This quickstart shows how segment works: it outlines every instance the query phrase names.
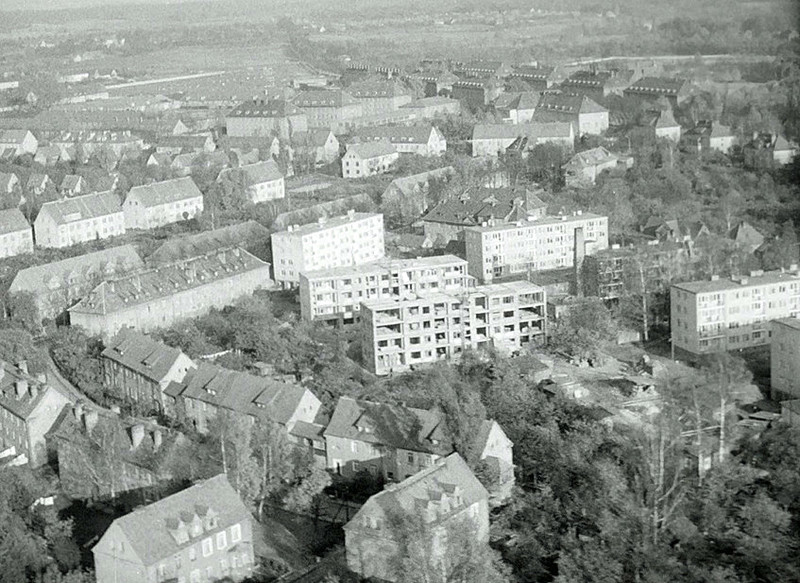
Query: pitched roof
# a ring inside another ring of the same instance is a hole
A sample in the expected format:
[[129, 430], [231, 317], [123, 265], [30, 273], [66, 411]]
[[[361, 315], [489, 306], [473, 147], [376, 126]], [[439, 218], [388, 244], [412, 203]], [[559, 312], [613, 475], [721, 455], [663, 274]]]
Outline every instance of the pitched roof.
[[43, 213], [49, 216], [56, 224], [60, 225], [114, 214], [123, 212], [119, 198], [114, 192], [100, 192], [44, 203], [40, 211], [40, 215]]
[[611, 153], [605, 148], [600, 146], [574, 155], [567, 163], [567, 166], [587, 167], [601, 164], [618, 159], [615, 155]]
[[391, 81], [366, 81], [352, 84], [347, 89], [349, 94], [356, 99], [363, 98], [386, 98], [406, 95], [407, 93], [398, 83]]
[[245, 187], [281, 180], [284, 176], [274, 159], [266, 161], [242, 166], [238, 168], [223, 170], [220, 174], [220, 179], [231, 177], [241, 177]]
[[[0, 408], [7, 410], [19, 418], [27, 420], [44, 396], [46, 390], [54, 390], [29, 374], [25, 373], [17, 367], [8, 363], [0, 361], [0, 366], [2, 366], [3, 374], [0, 378]], [[17, 392], [17, 384], [20, 380], [28, 384], [24, 391]]]
[[0, 186], [4, 190], [10, 190], [13, 184], [19, 181], [14, 173], [0, 173]]
[[51, 281], [58, 280], [62, 281], [70, 277], [74, 274], [83, 279], [118, 274], [141, 267], [143, 263], [134, 246], [129, 244], [78, 256], [51, 263], [30, 267], [19, 271], [12, 282], [8, 292], [27, 291], [35, 293], [46, 290]]
[[424, 172], [394, 179], [391, 184], [399, 189], [403, 194], [408, 195], [412, 193], [415, 188], [426, 184], [433, 179], [441, 179], [451, 176], [454, 172], [453, 166], [448, 166]]
[[495, 188], [470, 188], [458, 196], [453, 196], [444, 200], [430, 210], [421, 220], [428, 222], [435, 222], [467, 226], [478, 225], [487, 220], [494, 218], [504, 219], [514, 211], [516, 205], [520, 203], [527, 206], [527, 202], [530, 193], [527, 189], [520, 187]]
[[237, 246], [246, 248], [259, 242], [265, 242], [269, 240], [269, 230], [253, 220], [195, 234], [171, 238], [167, 240], [147, 258], [148, 264], [154, 265], [158, 264], [171, 263], [192, 257], [206, 254], [216, 250], [233, 248]]
[[292, 383], [288, 383], [265, 377], [256, 376], [243, 372], [230, 370], [201, 361], [196, 369], [188, 372], [183, 382], [184, 388], [179, 395], [184, 398], [196, 400], [243, 414], [269, 420], [284, 425], [288, 423], [297, 410], [302, 399], [308, 391], [305, 387]]
[[682, 79], [672, 78], [648, 77], [643, 77], [630, 85], [625, 91], [637, 93], [648, 93], [666, 95], [676, 95], [686, 86], [686, 81]]
[[266, 117], [270, 118], [283, 117], [302, 114], [294, 105], [292, 105], [288, 100], [274, 98], [267, 100], [254, 100], [246, 101], [238, 105], [226, 115], [229, 117]]
[[[220, 474], [147, 506], [143, 506], [128, 514], [116, 519], [113, 523], [124, 533], [138, 558], [146, 565], [152, 565], [163, 559], [173, 557], [180, 549], [197, 543], [197, 537], [190, 537], [185, 543], [179, 544], [172, 534], [182, 522], [184, 525], [198, 517], [202, 520], [211, 510], [217, 517], [217, 526], [210, 530], [215, 532], [239, 523], [251, 520], [251, 515], [228, 481], [226, 474]], [[200, 537], [208, 536], [205, 532]]]
[[109, 341], [105, 349], [102, 353], [103, 357], [119, 363], [127, 368], [135, 371], [145, 377], [158, 383], [162, 382], [183, 352], [179, 349], [168, 346], [130, 328], [125, 328]]
[[31, 227], [26, 218], [18, 208], [13, 208], [5, 210], [0, 210], [0, 235], [4, 235], [10, 233], [22, 231], [29, 231]]
[[353, 135], [353, 142], [387, 140], [394, 144], [404, 144], [409, 143], [422, 144], [426, 144], [430, 138], [431, 134], [436, 129], [430, 124], [415, 124], [415, 125], [381, 126], [360, 128], [356, 130]]
[[546, 111], [562, 113], [574, 115], [580, 114], [608, 112], [606, 108], [601, 106], [585, 95], [558, 92], [542, 93], [536, 108], [537, 112], [542, 110]]
[[30, 189], [37, 188], [44, 188], [50, 180], [48, 175], [41, 173], [32, 173], [27, 181], [26, 188]]
[[493, 139], [515, 139], [521, 137], [526, 137], [530, 139], [569, 138], [573, 132], [570, 122], [532, 122], [534, 123], [514, 124], [477, 124], [473, 130], [472, 140]]
[[199, 288], [213, 282], [235, 277], [242, 273], [262, 268], [268, 268], [268, 264], [255, 257], [246, 251], [236, 248], [230, 251], [221, 251], [195, 257], [183, 261], [134, 272], [116, 279], [103, 281], [74, 306], [69, 311], [74, 312], [105, 315], [125, 310], [136, 305], [171, 296], [188, 289]]
[[731, 137], [735, 135], [729, 126], [726, 126], [718, 122], [712, 122], [711, 125], [710, 138]]
[[392, 143], [387, 140], [362, 142], [348, 145], [346, 155], [351, 153], [363, 160], [384, 156], [396, 153], [396, 148]]
[[5, 129], [0, 131], [0, 143], [5, 144], [21, 144], [24, 140], [29, 132], [24, 129]]
[[446, 455], [453, 451], [453, 445], [446, 429], [444, 416], [439, 410], [428, 410], [390, 404], [356, 400], [349, 397], [340, 397], [329, 423], [324, 432], [325, 436], [332, 436], [379, 444], [395, 448]]
[[657, 128], [669, 128], [680, 127], [680, 124], [677, 123], [674, 117], [673, 113], [671, 109], [666, 109], [661, 112], [656, 121], [655, 126]]
[[292, 133], [292, 142], [296, 145], [311, 147], [323, 147], [327, 142], [332, 133], [330, 129], [311, 129], [307, 131], [300, 131]]
[[372, 496], [345, 526], [345, 529], [359, 528], [363, 523], [363, 517], [370, 514], [377, 505], [389, 517], [399, 514], [418, 516], [421, 510], [428, 509], [435, 510], [445, 498], [448, 503], [445, 512], [431, 512], [428, 516], [435, 522], [442, 522], [452, 515], [480, 501], [488, 498], [488, 493], [458, 453], [453, 453], [397, 484], [389, 485], [381, 492]]
[[494, 106], [496, 109], [509, 110], [530, 110], [535, 109], [539, 101], [539, 92], [528, 91], [524, 92], [502, 93], [495, 101]]
[[139, 186], [131, 188], [126, 199], [134, 196], [138, 198], [142, 205], [146, 207], [152, 207], [188, 199], [202, 197], [202, 193], [190, 177], [185, 177], [176, 179]]
[[353, 97], [346, 92], [341, 90], [336, 91], [330, 90], [301, 91], [293, 100], [294, 105], [300, 108], [309, 107], [341, 107], [358, 103]]
[[535, 67], [527, 65], [523, 65], [515, 67], [511, 75], [513, 77], [527, 78], [539, 80], [545, 80], [551, 78], [554, 72], [554, 68], [550, 67]]
[[759, 232], [749, 223], [745, 221], [741, 221], [738, 225], [734, 226], [729, 233], [729, 238], [733, 239], [735, 243], [748, 247], [757, 248], [761, 246], [764, 242], [764, 236]]

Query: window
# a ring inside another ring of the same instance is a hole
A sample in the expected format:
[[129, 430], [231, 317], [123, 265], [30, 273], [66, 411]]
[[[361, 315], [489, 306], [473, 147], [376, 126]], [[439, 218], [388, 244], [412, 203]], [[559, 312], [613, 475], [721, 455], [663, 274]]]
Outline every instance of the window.
[[414, 456], [413, 452], [408, 452], [407, 457], [408, 463], [414, 464]]
[[223, 531], [217, 534], [217, 539], [216, 541], [217, 545], [217, 549], [220, 549], [218, 550], [224, 549], [227, 545], [227, 538], [226, 533], [227, 532]]
[[166, 565], [162, 563], [158, 565], [157, 569], [158, 579], [162, 581], [165, 577], [166, 573]]
[[207, 557], [213, 553], [213, 542], [211, 538], [207, 538], [202, 541], [202, 553], [204, 557]]
[[241, 541], [241, 524], [236, 524], [231, 527], [231, 542], [234, 543]]
[[193, 546], [189, 548], [189, 557], [190, 561], [194, 561], [197, 557], [196, 552], [196, 547]]

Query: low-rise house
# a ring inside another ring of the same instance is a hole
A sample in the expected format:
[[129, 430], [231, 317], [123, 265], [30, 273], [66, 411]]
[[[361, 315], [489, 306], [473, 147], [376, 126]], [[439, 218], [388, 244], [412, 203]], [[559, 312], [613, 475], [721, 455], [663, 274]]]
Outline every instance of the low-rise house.
[[676, 219], [664, 219], [657, 216], [650, 217], [641, 230], [644, 235], [651, 238], [662, 242], [685, 243], [694, 243], [701, 237], [710, 235], [710, 231], [703, 221], [680, 221]]
[[37, 152], [34, 158], [34, 162], [43, 166], [53, 166], [61, 160], [61, 148], [56, 145], [50, 145], [48, 146], [40, 146], [37, 150]]
[[566, 151], [572, 151], [576, 134], [573, 124], [566, 122], [532, 122], [515, 124], [477, 124], [474, 128], [471, 142], [472, 146], [472, 155], [476, 157], [495, 157], [503, 153], [517, 141], [522, 151], [527, 151], [540, 144], [552, 144], [560, 147]]
[[313, 393], [301, 385], [223, 368], [203, 362], [187, 374], [181, 386], [173, 385], [166, 393], [174, 398], [174, 410], [201, 433], [208, 432], [211, 421], [222, 411], [252, 423], [258, 420], [277, 424], [289, 433], [297, 422], [313, 423], [322, 404]]
[[[457, 544], [463, 547], [465, 543], [461, 537], [455, 537], [456, 533], [464, 534], [474, 546], [487, 544], [489, 536], [488, 495], [486, 490], [458, 454], [452, 454], [429, 467], [371, 497], [345, 526], [345, 543], [348, 568], [363, 577], [399, 583], [406, 579], [400, 566], [410, 537], [425, 536], [432, 554], [430, 558], [431, 564], [446, 567], [448, 557], [455, 549], [448, 549], [448, 544]], [[423, 533], [406, 525], [413, 524], [420, 519], [425, 528]]]
[[488, 471], [488, 475], [483, 484], [487, 488], [490, 498], [490, 504], [500, 504], [510, 499], [515, 482], [513, 455], [513, 443], [508, 437], [499, 424], [493, 420], [484, 420], [481, 426], [476, 439], [476, 449], [479, 453], [479, 458]]
[[170, 164], [170, 168], [175, 176], [182, 177], [188, 177], [191, 173], [193, 167], [196, 161], [199, 157], [198, 153], [189, 153], [179, 154], [175, 156]]
[[355, 131], [353, 138], [354, 143], [360, 143], [384, 141], [389, 141], [399, 153], [412, 154], [423, 156], [439, 156], [445, 153], [447, 145], [444, 135], [435, 126], [428, 124], [389, 126], [362, 128]]
[[199, 213], [203, 211], [203, 196], [191, 178], [186, 177], [131, 188], [123, 204], [123, 209], [126, 229], [151, 229], [168, 224], [193, 218]]
[[769, 169], [784, 166], [792, 162], [797, 153], [798, 149], [797, 145], [787, 140], [783, 135], [761, 134], [755, 134], [752, 141], [747, 144], [743, 147], [745, 165], [752, 168], [760, 168]]
[[344, 178], [362, 178], [388, 172], [399, 158], [399, 154], [395, 145], [386, 140], [353, 144], [349, 145], [346, 152], [342, 158], [342, 172]]
[[43, 194], [53, 183], [47, 174], [33, 173], [30, 176], [26, 185], [26, 191], [36, 196]]
[[240, 297], [252, 294], [256, 290], [270, 285], [270, 266], [242, 249], [234, 248], [192, 258], [177, 263], [141, 270], [125, 276], [100, 283], [80, 301], [69, 309], [71, 324], [84, 327], [88, 332], [110, 338], [128, 325], [144, 332], [162, 327], [166, 327], [177, 321], [202, 315], [212, 308], [221, 308], [232, 303]]
[[292, 137], [292, 144], [296, 155], [303, 154], [311, 158], [314, 166], [328, 164], [334, 161], [338, 158], [340, 149], [340, 143], [334, 134], [330, 129], [319, 129], [302, 132], [295, 132]]
[[103, 279], [120, 276], [142, 267], [143, 263], [133, 245], [124, 245], [50, 263], [31, 267], [19, 271], [13, 280], [9, 289], [9, 293], [27, 292], [32, 294], [41, 318], [51, 319], [56, 317], [99, 284]]
[[648, 76], [636, 80], [623, 90], [623, 96], [646, 102], [655, 102], [660, 100], [666, 98], [673, 108], [682, 104], [689, 97], [689, 84], [685, 79], [653, 77]]
[[170, 168], [173, 160], [172, 155], [166, 152], [153, 152], [148, 158], [146, 165], [149, 167], [155, 167]]
[[717, 151], [723, 153], [728, 153], [737, 142], [737, 138], [730, 127], [723, 125], [718, 122], [706, 121], [701, 121], [696, 126], [685, 133], [682, 140], [682, 144], [689, 150], [698, 153], [709, 151]]
[[62, 196], [70, 197], [78, 195], [82, 193], [85, 186], [84, 178], [79, 175], [71, 175], [67, 174], [63, 179], [59, 187], [59, 191]]
[[540, 98], [539, 92], [529, 91], [527, 92], [516, 92], [512, 93], [508, 92], [501, 94], [495, 101], [493, 105], [496, 112], [512, 123], [517, 124], [530, 122]]
[[265, 137], [277, 134], [282, 139], [288, 139], [295, 131], [308, 131], [308, 120], [306, 113], [284, 99], [255, 99], [250, 101], [243, 102], [228, 113], [225, 118], [228, 136], [241, 137]]
[[461, 112], [461, 103], [457, 100], [442, 96], [435, 95], [413, 101], [405, 105], [400, 108], [415, 112], [417, 119], [432, 119], [439, 116], [450, 115], [459, 115]]
[[242, 188], [246, 196], [254, 203], [258, 203], [285, 198], [285, 185], [284, 176], [274, 159], [254, 164], [242, 166], [238, 168], [222, 170], [217, 180], [222, 183], [229, 182]]
[[728, 236], [734, 243], [738, 247], [744, 249], [749, 253], [753, 253], [763, 245], [765, 241], [764, 236], [758, 231], [747, 221], [741, 221], [729, 231]]
[[193, 361], [179, 349], [168, 346], [130, 328], [125, 328], [110, 340], [101, 354], [105, 385], [147, 411], [155, 410], [160, 412], [165, 410], [164, 392], [170, 384], [182, 382], [188, 371], [196, 367]]
[[139, 491], [154, 487], [173, 478], [170, 467], [185, 450], [188, 440], [177, 431], [160, 426], [151, 419], [124, 417], [113, 411], [79, 403], [64, 408], [47, 436], [48, 449], [55, 453], [59, 479], [65, 493], [72, 499], [112, 499], [127, 492]]
[[609, 111], [585, 95], [563, 93], [559, 92], [547, 92], [542, 94], [536, 106], [532, 121], [537, 122], [567, 122], [572, 123], [576, 136], [603, 134], [609, 127]]
[[676, 143], [680, 142], [681, 136], [681, 126], [675, 119], [671, 109], [667, 109], [660, 112], [654, 121], [654, 130], [656, 138], [664, 138]]
[[147, 505], [114, 520], [92, 550], [97, 583], [114, 583], [122, 580], [132, 582], [182, 581], [186, 582], [213, 581], [227, 577], [234, 581], [239, 581], [249, 576], [254, 568], [253, 518], [223, 473], [152, 504]]
[[771, 325], [770, 365], [771, 375], [771, 395], [774, 400], [781, 400], [800, 399], [800, 320], [797, 316], [772, 320]]
[[47, 383], [46, 376], [36, 377], [28, 374], [27, 363], [22, 362], [17, 366], [4, 362], [0, 362], [0, 443], [3, 450], [12, 448], [20, 463], [26, 462], [32, 467], [38, 467], [48, 462], [46, 442], [45, 436], [56, 421], [62, 410], [71, 400], [59, 390]]
[[102, 192], [44, 203], [34, 223], [36, 244], [41, 247], [60, 248], [80, 243], [122, 235], [126, 231], [124, 216], [119, 198], [114, 192]]
[[391, 80], [385, 81], [366, 81], [354, 83], [347, 88], [349, 95], [361, 103], [364, 115], [394, 111], [411, 102], [411, 97], [406, 90], [397, 83]]
[[618, 157], [601, 146], [574, 155], [564, 166], [566, 185], [578, 188], [595, 184], [597, 178], [603, 171], [612, 169], [617, 167]]
[[[421, 173], [402, 177], [394, 179], [383, 193], [382, 200], [405, 199], [420, 196], [424, 198], [428, 191], [431, 181], [437, 181], [446, 182], [454, 174], [454, 170], [452, 166], [448, 166]], [[423, 200], [422, 210], [426, 210], [428, 206], [427, 201]]]
[[0, 152], [11, 151], [15, 157], [25, 154], [35, 155], [38, 148], [38, 140], [30, 131], [22, 129], [6, 129], [0, 131]]
[[19, 209], [15, 208], [0, 211], [0, 258], [15, 256], [20, 254], [33, 252], [33, 239], [31, 227], [26, 218]]
[[0, 173], [0, 194], [10, 194], [14, 193], [19, 186], [19, 180], [15, 173]]
[[457, 196], [442, 201], [431, 209], [422, 218], [425, 236], [434, 241], [446, 242], [463, 238], [463, 232], [465, 228], [493, 221], [507, 223], [529, 218], [537, 218], [544, 215], [546, 206], [533, 191], [523, 187], [507, 187], [503, 188], [471, 188]]

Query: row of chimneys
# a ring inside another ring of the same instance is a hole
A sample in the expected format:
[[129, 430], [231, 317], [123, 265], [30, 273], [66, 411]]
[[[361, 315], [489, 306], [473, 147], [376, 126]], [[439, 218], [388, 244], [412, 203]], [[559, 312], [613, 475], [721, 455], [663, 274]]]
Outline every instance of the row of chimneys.
[[[73, 406], [73, 412], [75, 419], [82, 423], [83, 427], [87, 433], [91, 433], [97, 425], [99, 418], [99, 412], [95, 409], [86, 409], [83, 403], [79, 402]], [[146, 426], [140, 422], [130, 426], [131, 449], [134, 450], [140, 446], [146, 434]], [[153, 444], [156, 451], [161, 447], [163, 440], [163, 431], [159, 428], [155, 428], [152, 433]], [[111, 411], [118, 415], [120, 414], [120, 410], [118, 406], [113, 406]]]

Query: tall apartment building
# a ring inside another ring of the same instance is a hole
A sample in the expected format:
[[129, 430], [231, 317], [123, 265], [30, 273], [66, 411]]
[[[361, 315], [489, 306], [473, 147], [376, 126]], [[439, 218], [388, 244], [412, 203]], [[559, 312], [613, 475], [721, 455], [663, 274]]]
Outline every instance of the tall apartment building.
[[469, 273], [482, 282], [489, 282], [498, 277], [506, 277], [529, 272], [570, 267], [574, 265], [576, 232], [581, 231], [585, 246], [584, 254], [589, 255], [608, 247], [608, 217], [578, 211], [571, 216], [563, 215], [494, 225], [486, 224], [465, 229], [466, 254], [469, 265]]
[[384, 238], [383, 215], [372, 213], [357, 213], [351, 210], [345, 215], [329, 219], [321, 218], [315, 223], [300, 226], [291, 224], [286, 231], [271, 234], [272, 251], [275, 281], [286, 287], [294, 287], [300, 285], [300, 272], [340, 267], [361, 265], [378, 259], [384, 256]]
[[527, 282], [518, 281], [477, 287], [458, 294], [436, 292], [409, 298], [386, 299], [364, 302], [361, 306], [361, 319], [364, 332], [363, 359], [370, 372], [380, 375], [407, 370], [413, 366], [431, 363], [459, 355], [467, 348], [485, 348], [491, 345], [501, 350], [510, 351], [531, 343], [544, 341], [546, 325], [546, 294], [542, 288]]
[[746, 276], [739, 276], [728, 279], [713, 277], [709, 280], [682, 283], [673, 285], [671, 289], [671, 326], [673, 346], [697, 355], [770, 344], [770, 322], [781, 318], [796, 317], [800, 314], [800, 275], [795, 264], [789, 270], [768, 272], [755, 271]]
[[453, 255], [446, 255], [414, 259], [397, 259], [385, 258], [358, 266], [341, 267], [300, 273], [300, 300], [302, 317], [306, 320], [322, 320], [348, 324], [357, 321], [361, 301], [406, 297], [411, 294], [424, 293], [430, 291], [459, 292], [469, 287], [472, 279], [467, 273], [467, 261]]
[[771, 393], [773, 399], [800, 399], [800, 319], [795, 317], [774, 320], [771, 325], [771, 352], [770, 356], [771, 370]]

